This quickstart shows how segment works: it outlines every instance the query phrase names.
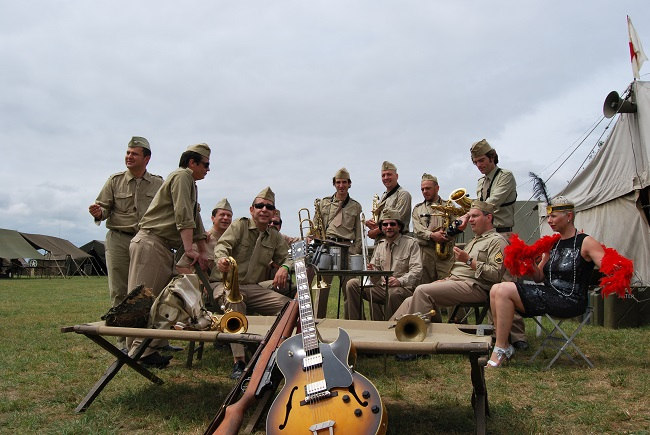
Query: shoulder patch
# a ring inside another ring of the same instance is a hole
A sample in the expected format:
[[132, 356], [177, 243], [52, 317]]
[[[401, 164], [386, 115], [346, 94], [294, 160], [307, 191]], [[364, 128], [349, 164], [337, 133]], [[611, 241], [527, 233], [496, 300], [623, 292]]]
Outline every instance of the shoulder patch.
[[500, 251], [496, 253], [494, 259], [495, 263], [500, 264], [504, 263], [503, 262], [503, 253]]

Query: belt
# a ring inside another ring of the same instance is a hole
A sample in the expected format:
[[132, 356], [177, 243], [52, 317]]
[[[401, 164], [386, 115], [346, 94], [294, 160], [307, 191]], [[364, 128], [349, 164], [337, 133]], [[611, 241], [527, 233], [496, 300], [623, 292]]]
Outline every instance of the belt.
[[136, 233], [137, 232], [130, 232], [113, 229], [110, 230], [112, 231], [129, 236], [129, 237], [133, 237]]
[[499, 227], [495, 228], [497, 233], [503, 233], [512, 232], [512, 227]]

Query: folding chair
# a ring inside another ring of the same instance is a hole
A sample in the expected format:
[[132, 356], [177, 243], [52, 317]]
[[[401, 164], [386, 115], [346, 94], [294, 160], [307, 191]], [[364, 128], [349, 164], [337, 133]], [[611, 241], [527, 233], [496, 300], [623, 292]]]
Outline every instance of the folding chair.
[[545, 369], [550, 369], [553, 364], [557, 361], [559, 357], [563, 354], [576, 364], [579, 363], [566, 351], [571, 346], [578, 353], [591, 369], [595, 366], [585, 355], [575, 343], [574, 340], [581, 330], [583, 326], [589, 322], [593, 314], [593, 307], [588, 307], [583, 315], [583, 319], [570, 335], [560, 327], [566, 319], [557, 319], [547, 314], [545, 316], [550, 322], [553, 328], [550, 330], [545, 327], [542, 321], [543, 317], [533, 317], [533, 319], [546, 335], [539, 348], [528, 362], [533, 362], [542, 351], [546, 348], [551, 348], [557, 351], [555, 355], [548, 364]]
[[469, 303], [463, 303], [455, 306], [450, 314], [449, 313], [448, 323], [453, 323], [460, 308], [465, 308], [465, 314], [462, 318], [458, 323], [464, 323], [471, 315], [473, 311], [476, 325], [482, 324], [485, 318], [490, 307], [489, 299], [485, 302]]

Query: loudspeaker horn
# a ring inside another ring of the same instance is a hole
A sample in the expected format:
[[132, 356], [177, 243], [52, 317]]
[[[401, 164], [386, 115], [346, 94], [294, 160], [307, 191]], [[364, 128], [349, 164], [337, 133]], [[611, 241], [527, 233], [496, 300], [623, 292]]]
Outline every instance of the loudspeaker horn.
[[611, 91], [607, 96], [604, 102], [603, 109], [604, 116], [607, 118], [611, 118], [617, 113], [635, 113], [637, 110], [636, 104], [630, 101], [626, 100], [622, 100], [619, 95], [616, 91]]

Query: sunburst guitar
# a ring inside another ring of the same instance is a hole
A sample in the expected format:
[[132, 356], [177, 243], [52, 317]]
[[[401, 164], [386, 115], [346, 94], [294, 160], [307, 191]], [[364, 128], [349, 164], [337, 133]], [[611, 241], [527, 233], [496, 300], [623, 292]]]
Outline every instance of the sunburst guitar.
[[301, 332], [287, 340], [278, 348], [276, 362], [285, 379], [285, 384], [273, 403], [268, 413], [266, 425], [266, 434], [310, 434], [314, 435], [337, 434], [385, 434], [387, 425], [387, 413], [377, 390], [369, 380], [352, 370], [347, 363], [352, 342], [347, 332], [339, 327], [339, 335], [332, 344], [319, 342], [314, 319], [305, 263], [306, 245], [304, 241], [292, 244], [291, 250], [295, 265]]

